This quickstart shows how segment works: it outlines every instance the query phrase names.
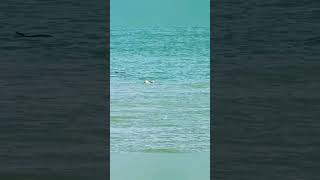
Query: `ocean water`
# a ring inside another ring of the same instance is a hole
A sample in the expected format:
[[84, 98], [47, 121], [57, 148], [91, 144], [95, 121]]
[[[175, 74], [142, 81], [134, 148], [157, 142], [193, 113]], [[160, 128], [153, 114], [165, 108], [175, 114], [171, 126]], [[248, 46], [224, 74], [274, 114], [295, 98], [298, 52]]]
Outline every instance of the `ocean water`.
[[[100, 0], [87, 1], [81, 0], [59, 0], [55, 1], [43, 0], [29, 0], [25, 1], [5, 0], [0, 5], [0, 19], [1, 23], [0, 38], [0, 135], [0, 179], [9, 180], [24, 179], [41, 180], [106, 179], [108, 168], [107, 159], [108, 151], [107, 147], [108, 141], [108, 93], [107, 85], [108, 81], [107, 60], [107, 25], [106, 20], [107, 14], [106, 1]], [[15, 35], [16, 30], [28, 34], [52, 34], [52, 38], [25, 38]]]
[[[110, 166], [111, 180], [118, 180], [130, 179], [134, 180], [167, 179], [178, 180], [209, 179], [210, 159], [210, 68], [210, 48], [209, 28], [199, 27], [173, 27], [127, 28], [115, 27], [111, 29], [110, 45], [111, 49], [110, 94], [110, 118], [111, 122], [110, 137], [111, 149]], [[144, 80], [154, 80], [153, 84], [144, 84]]]
[[164, 180], [162, 179], [171, 180], [193, 180], [197, 179], [202, 180], [210, 180], [210, 165], [209, 167], [210, 159], [207, 153], [190, 153], [186, 154], [182, 153], [176, 154], [178, 153], [111, 153], [110, 180], [124, 180], [128, 179], [137, 180]]
[[[110, 45], [111, 47], [111, 77], [110, 81], [111, 85], [110, 89], [111, 121], [111, 152], [146, 152], [150, 153], [165, 152], [173, 152], [177, 153], [188, 152], [209, 152], [210, 138], [210, 111], [209, 107], [210, 101], [210, 60], [209, 55], [210, 33], [209, 28], [199, 27], [173, 27], [163, 28], [159, 27], [141, 28], [120, 28], [115, 27], [111, 29]], [[154, 80], [154, 84], [144, 84], [144, 80]]]
[[246, 0], [217, 0], [212, 3], [212, 21], [211, 27], [213, 31], [212, 38], [212, 63], [213, 77], [212, 81], [213, 103], [212, 113], [214, 117], [211, 125], [214, 142], [212, 152], [212, 172], [214, 179], [232, 180], [236, 179], [247, 180], [255, 179], [264, 180], [297, 180], [304, 179], [313, 180], [320, 179], [319, 168], [319, 156], [320, 146], [319, 139], [320, 95], [319, 91], [320, 63], [320, 37], [318, 20], [320, 16], [319, 1], [313, 0], [294, 1], [272, 0], [268, 1]]

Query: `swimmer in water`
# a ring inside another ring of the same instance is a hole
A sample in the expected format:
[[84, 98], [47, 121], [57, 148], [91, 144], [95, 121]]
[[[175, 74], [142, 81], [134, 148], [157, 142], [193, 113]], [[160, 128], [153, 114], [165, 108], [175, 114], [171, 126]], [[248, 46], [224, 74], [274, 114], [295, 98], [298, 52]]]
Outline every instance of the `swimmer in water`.
[[152, 80], [144, 80], [145, 85], [146, 84], [151, 84], [155, 82]]

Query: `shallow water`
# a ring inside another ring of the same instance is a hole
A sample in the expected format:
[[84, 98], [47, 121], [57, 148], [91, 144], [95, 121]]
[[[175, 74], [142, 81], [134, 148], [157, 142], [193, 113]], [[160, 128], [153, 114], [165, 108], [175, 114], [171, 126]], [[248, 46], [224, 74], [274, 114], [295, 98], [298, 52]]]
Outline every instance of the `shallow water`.
[[[157, 27], [143, 28], [130, 28], [128, 29], [115, 27], [111, 29], [111, 72], [111, 152], [209, 152], [209, 130], [210, 126], [209, 107], [209, 92], [210, 79], [209, 69], [210, 65], [209, 54], [209, 28], [195, 27], [179, 27], [161, 28]], [[156, 81], [152, 84], [144, 84], [145, 79]]]
[[156, 153], [158, 154], [150, 153], [112, 153], [110, 162], [111, 164], [110, 171], [111, 169], [110, 180], [128, 180], [126, 179], [134, 180], [190, 180], [208, 180], [210, 177], [209, 168], [210, 170], [209, 161], [209, 153], [186, 153], [172, 154]]

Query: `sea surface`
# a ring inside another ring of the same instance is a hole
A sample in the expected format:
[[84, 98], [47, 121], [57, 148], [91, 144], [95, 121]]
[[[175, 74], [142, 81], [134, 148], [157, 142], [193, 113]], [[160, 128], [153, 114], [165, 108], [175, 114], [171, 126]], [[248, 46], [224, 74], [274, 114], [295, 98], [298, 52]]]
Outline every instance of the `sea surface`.
[[[210, 152], [210, 106], [210, 55], [209, 51], [210, 37], [210, 32], [209, 28], [199, 27], [161, 27], [133, 28], [113, 27], [111, 30], [111, 77], [110, 81], [111, 99], [110, 103], [111, 107], [111, 152], [134, 152], [157, 153], [165, 152], [172, 153], [195, 152]], [[156, 82], [150, 84], [145, 84], [143, 80], [152, 80]]]
[[202, 180], [210, 180], [210, 159], [208, 153], [143, 153], [111, 153], [110, 168], [110, 180], [124, 180], [128, 179], [135, 180], [164, 180], [162, 179], [171, 180], [193, 180], [197, 179]]
[[[25, 1], [5, 0], [0, 3], [0, 19], [1, 23], [0, 34], [0, 140], [0, 179], [7, 180], [27, 179], [38, 180], [69, 180], [106, 179], [108, 170], [108, 114], [108, 100], [107, 41], [107, 8], [104, 0], [87, 1], [83, 0], [29, 0]], [[48, 34], [53, 36], [49, 38], [27, 38], [16, 36], [16, 30], [28, 35], [39, 34]]]
[[320, 79], [320, 50], [320, 24], [318, 20], [320, 16], [320, 2], [315, 0], [290, 1], [282, 0], [259, 1], [255, 0], [215, 0], [212, 4], [212, 20], [211, 24], [212, 34], [212, 86], [211, 90], [213, 99], [212, 113], [213, 117], [211, 126], [213, 142], [212, 157], [212, 171], [213, 179], [234, 180], [297, 180], [304, 179], [313, 180], [320, 179], [319, 167], [320, 137], [319, 127], [320, 107]]
[[[110, 166], [111, 180], [118, 180], [130, 179], [135, 180], [156, 180], [160, 179], [175, 180], [192, 180], [197, 179], [208, 180], [210, 176], [210, 52], [210, 28], [198, 27], [159, 27], [137, 28], [112, 27], [110, 41], [111, 50], [110, 85], [110, 118], [111, 122], [110, 137], [111, 149]], [[143, 80], [153, 80], [153, 84], [145, 84]]]

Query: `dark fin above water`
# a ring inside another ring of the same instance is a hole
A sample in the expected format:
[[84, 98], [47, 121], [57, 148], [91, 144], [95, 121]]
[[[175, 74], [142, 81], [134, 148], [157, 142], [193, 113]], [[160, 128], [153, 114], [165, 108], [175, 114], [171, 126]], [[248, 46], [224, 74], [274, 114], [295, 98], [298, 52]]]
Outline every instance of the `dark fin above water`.
[[21, 36], [25, 36], [23, 33], [17, 32], [16, 33], [16, 34]]
[[51, 35], [46, 34], [42, 34], [28, 35], [23, 34], [25, 33], [16, 32], [17, 35], [24, 37], [54, 37]]

